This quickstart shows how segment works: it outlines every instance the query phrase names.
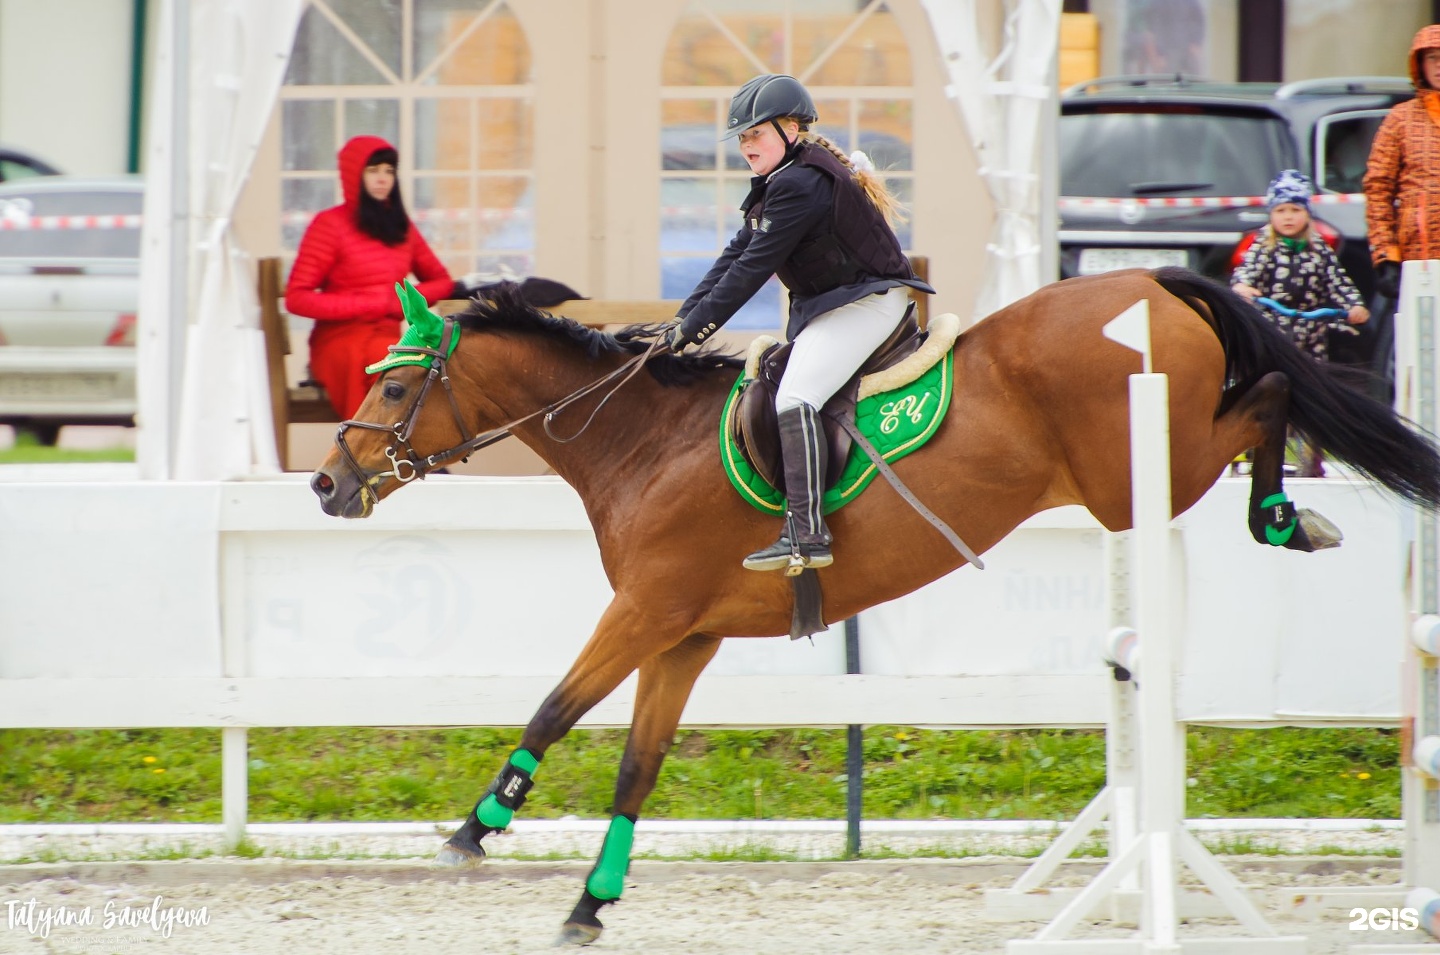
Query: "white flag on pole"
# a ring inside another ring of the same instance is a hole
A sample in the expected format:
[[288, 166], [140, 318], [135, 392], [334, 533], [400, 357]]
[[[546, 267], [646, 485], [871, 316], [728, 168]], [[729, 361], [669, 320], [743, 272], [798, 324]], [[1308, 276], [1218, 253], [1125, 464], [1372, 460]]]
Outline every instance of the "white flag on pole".
[[1102, 332], [1108, 338], [1141, 354], [1142, 358], [1142, 371], [1147, 374], [1151, 373], [1151, 360], [1150, 329], [1148, 299], [1141, 299], [1103, 326]]

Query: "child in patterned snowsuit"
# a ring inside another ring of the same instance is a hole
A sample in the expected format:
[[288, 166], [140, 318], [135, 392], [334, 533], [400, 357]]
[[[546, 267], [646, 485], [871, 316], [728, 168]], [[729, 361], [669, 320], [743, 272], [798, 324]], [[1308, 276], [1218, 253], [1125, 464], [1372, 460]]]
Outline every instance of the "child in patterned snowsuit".
[[[1300, 313], [1321, 308], [1346, 308], [1348, 325], [1362, 325], [1370, 317], [1358, 290], [1340, 264], [1337, 255], [1312, 226], [1309, 208], [1312, 192], [1309, 180], [1296, 170], [1288, 168], [1280, 173], [1267, 189], [1266, 202], [1270, 212], [1270, 223], [1262, 228], [1231, 277], [1231, 286], [1238, 293], [1251, 301], [1263, 296]], [[1327, 360], [1329, 323], [1288, 316], [1267, 309], [1265, 313], [1299, 348], [1321, 362]], [[1307, 447], [1303, 456], [1302, 476], [1324, 476], [1318, 451]]]

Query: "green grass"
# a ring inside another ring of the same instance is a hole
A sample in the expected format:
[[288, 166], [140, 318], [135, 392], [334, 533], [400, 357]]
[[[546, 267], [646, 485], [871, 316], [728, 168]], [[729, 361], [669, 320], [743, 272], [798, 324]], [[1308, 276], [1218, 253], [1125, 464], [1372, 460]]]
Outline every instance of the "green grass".
[[135, 461], [134, 449], [126, 447], [81, 450], [42, 446], [29, 432], [17, 431], [14, 445], [8, 449], [0, 450], [0, 465], [6, 464], [124, 462]]
[[[469, 809], [520, 738], [518, 729], [428, 730], [297, 728], [250, 731], [249, 818], [253, 822], [455, 820]], [[1071, 819], [1105, 783], [1105, 741], [1099, 730], [945, 731], [876, 726], [864, 733], [863, 815], [868, 819]], [[220, 822], [220, 732], [206, 729], [121, 730], [0, 730], [0, 822]], [[1398, 733], [1381, 729], [1242, 729], [1192, 728], [1188, 735], [1188, 817], [1399, 818], [1400, 782]], [[644, 812], [651, 819], [843, 819], [845, 815], [845, 731], [790, 729], [780, 731], [681, 731]], [[620, 731], [576, 731], [552, 749], [536, 774], [537, 784], [521, 814], [528, 818], [606, 818], [625, 736]]]

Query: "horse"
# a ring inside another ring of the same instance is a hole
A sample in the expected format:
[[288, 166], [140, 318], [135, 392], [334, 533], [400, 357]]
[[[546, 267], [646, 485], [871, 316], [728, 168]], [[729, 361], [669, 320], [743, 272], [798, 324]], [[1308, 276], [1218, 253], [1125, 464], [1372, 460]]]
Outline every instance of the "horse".
[[[743, 570], [741, 557], [775, 538], [777, 519], [744, 503], [723, 474], [716, 445], [721, 408], [745, 361], [713, 347], [682, 355], [656, 349], [658, 327], [637, 325], [610, 334], [532, 308], [502, 288], [435, 329], [426, 343], [396, 346], [397, 364], [385, 370], [309, 482], [326, 514], [360, 519], [405, 483], [505, 434], [520, 438], [577, 491], [587, 510], [613, 596], [578, 658], [528, 723], [517, 748], [435, 860], [442, 865], [474, 865], [484, 858], [483, 838], [506, 827], [530, 789], [537, 764], [586, 712], [639, 670], [633, 720], [615, 784], [612, 824], [559, 941], [584, 945], [601, 935], [600, 908], [620, 899], [636, 819], [654, 786], [692, 687], [725, 638], [784, 636], [791, 623], [792, 592], [784, 575]], [[892, 466], [916, 497], [982, 554], [1037, 511], [1082, 504], [1111, 532], [1131, 527], [1128, 377], [1141, 371], [1140, 354], [1104, 337], [1102, 327], [1136, 302], [1148, 299], [1153, 369], [1169, 376], [1172, 509], [1178, 515], [1193, 505], [1243, 451], [1254, 449], [1247, 523], [1256, 542], [1304, 552], [1338, 544], [1338, 533], [1317, 515], [1302, 521], [1282, 488], [1287, 425], [1342, 464], [1420, 507], [1440, 508], [1440, 454], [1434, 440], [1342, 378], [1342, 371], [1305, 357], [1250, 304], [1228, 289], [1184, 268], [1122, 271], [1055, 282], [977, 322], [954, 345], [955, 386], [948, 413], [928, 443]], [[819, 573], [829, 624], [910, 592], [958, 568], [965, 559], [896, 492], [872, 487], [829, 518], [835, 561]], [[438, 381], [449, 400], [426, 400]]]

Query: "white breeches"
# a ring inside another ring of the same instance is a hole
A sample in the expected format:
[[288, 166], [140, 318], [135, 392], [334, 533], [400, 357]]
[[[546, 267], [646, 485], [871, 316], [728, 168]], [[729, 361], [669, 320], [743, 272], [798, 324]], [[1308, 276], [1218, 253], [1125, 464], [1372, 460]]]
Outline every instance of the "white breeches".
[[817, 411], [849, 380], [875, 349], [889, 337], [903, 317], [909, 301], [907, 287], [896, 287], [824, 313], [810, 320], [796, 337], [787, 367], [778, 386], [775, 404], [779, 413], [806, 403]]

